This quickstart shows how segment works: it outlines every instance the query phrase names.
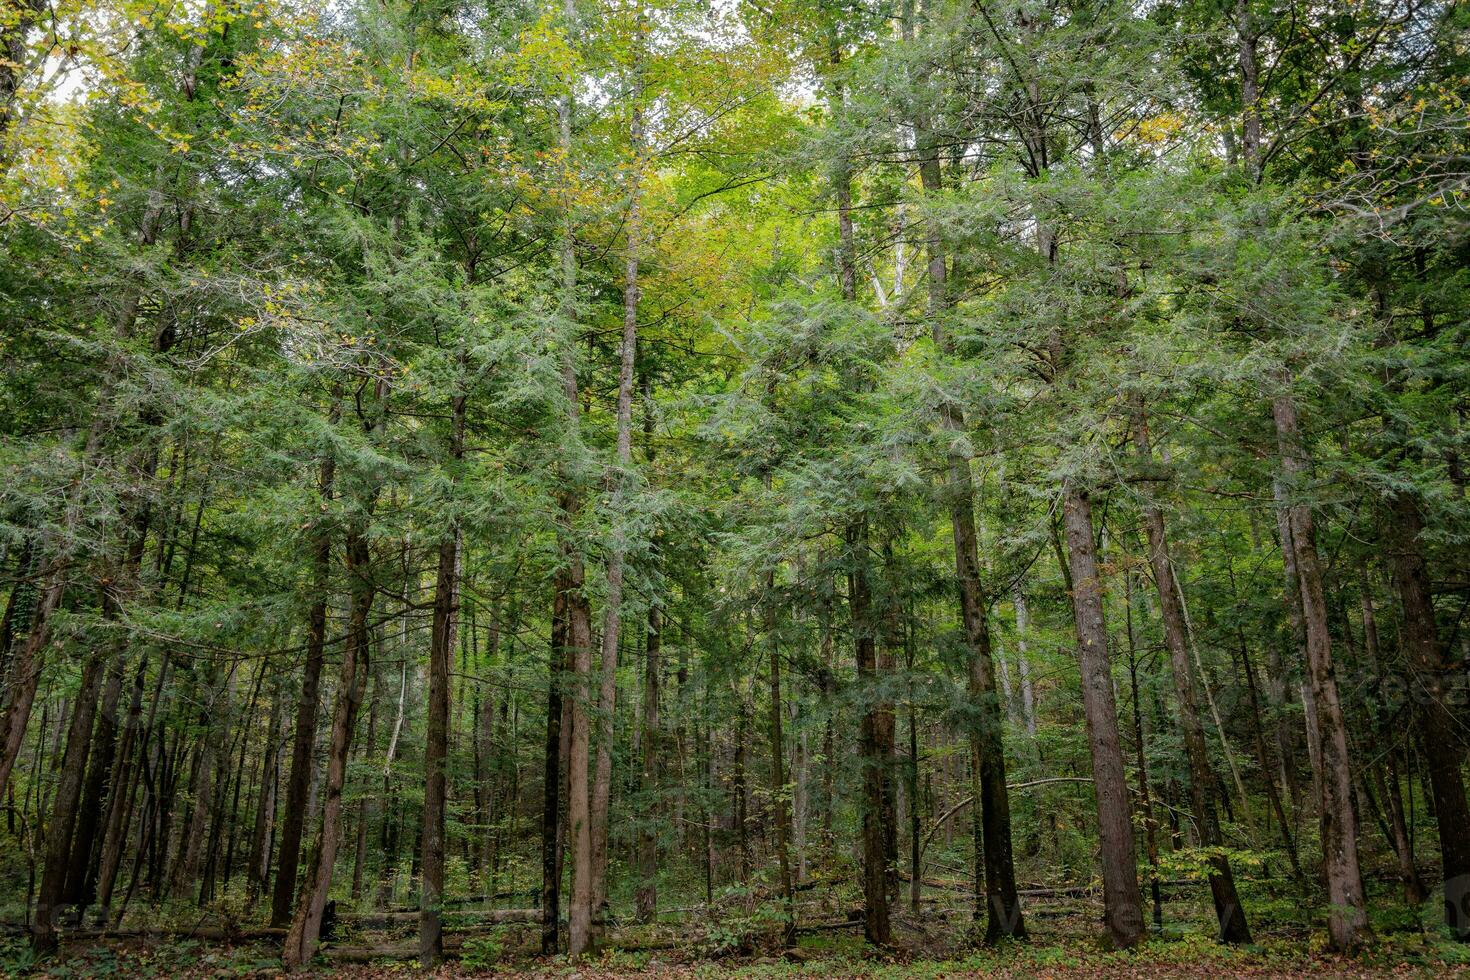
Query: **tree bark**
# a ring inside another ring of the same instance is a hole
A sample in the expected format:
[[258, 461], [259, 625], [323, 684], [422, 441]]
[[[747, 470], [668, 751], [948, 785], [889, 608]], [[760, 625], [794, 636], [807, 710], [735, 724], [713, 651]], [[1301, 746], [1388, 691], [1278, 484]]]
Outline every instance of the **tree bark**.
[[98, 905], [97, 920], [99, 926], [106, 926], [109, 919], [112, 894], [125, 847], [131, 822], [134, 796], [145, 760], [141, 754], [142, 729], [140, 724], [148, 658], [145, 653], [134, 675], [128, 712], [119, 748], [116, 768], [120, 782], [109, 796], [108, 810], [99, 862], [97, 900]]
[[[611, 477], [614, 528], [607, 572], [607, 591], [601, 647], [600, 684], [597, 712], [598, 728], [595, 774], [591, 800], [592, 849], [591, 890], [594, 943], [606, 919], [608, 845], [617, 670], [621, 633], [622, 605], [627, 544], [623, 523], [626, 506], [628, 473], [631, 468], [632, 406], [636, 363], [640, 257], [643, 132], [642, 109], [635, 101], [641, 97], [641, 83], [636, 76], [639, 69], [635, 52], [633, 101], [629, 138], [634, 159], [626, 221], [626, 252], [624, 264], [623, 312], [616, 426], [616, 465]], [[584, 953], [573, 944], [573, 956]]]
[[[1204, 848], [1214, 852], [1208, 856], [1210, 884], [1220, 940], [1231, 944], [1250, 943], [1250, 933], [1228, 858], [1224, 855], [1224, 842], [1214, 798], [1215, 776], [1209, 761], [1204, 729], [1200, 716], [1199, 701], [1191, 671], [1186, 628], [1179, 586], [1168, 548], [1163, 513], [1159, 505], [1151, 500], [1144, 508], [1150, 567], [1154, 576], [1178, 707], [1178, 717], [1188, 760], [1188, 788]], [[1148, 425], [1141, 404], [1135, 408], [1135, 444], [1137, 453], [1145, 462], [1152, 459]]]
[[[1345, 724], [1335, 677], [1322, 576], [1310, 505], [1291, 501], [1287, 513], [1293, 555], [1295, 559], [1306, 641], [1308, 677], [1317, 725], [1321, 836], [1329, 901], [1329, 935], [1334, 948], [1346, 952], [1359, 946], [1369, 934], [1357, 848], [1358, 825], [1352, 804], [1352, 773]], [[1285, 479], [1289, 484], [1301, 478], [1308, 466], [1301, 443], [1296, 402], [1288, 392], [1274, 397], [1272, 408]]]
[[1424, 528], [1417, 499], [1410, 493], [1398, 493], [1390, 503], [1394, 532], [1391, 536], [1395, 579], [1403, 613], [1402, 640], [1411, 671], [1418, 724], [1439, 834], [1446, 923], [1457, 940], [1470, 943], [1470, 814], [1462, 776], [1463, 744], [1462, 725], [1451, 713], [1450, 677], [1456, 666], [1439, 638], [1428, 571], [1420, 539]]
[[654, 823], [659, 817], [659, 808], [654, 799], [658, 787], [660, 755], [659, 709], [661, 662], [661, 609], [655, 598], [648, 609], [642, 706], [642, 768], [640, 782], [647, 808], [642, 815], [644, 823], [639, 833], [637, 859], [638, 883], [635, 899], [637, 922], [648, 923], [655, 921], [657, 905], [658, 837]]
[[1096, 795], [1104, 893], [1104, 917], [1109, 938], [1115, 947], [1128, 949], [1143, 938], [1144, 927], [1129, 800], [1119, 735], [1103, 608], [1103, 591], [1097, 562], [1090, 498], [1086, 491], [1071, 484], [1064, 489], [1064, 518], [1082, 684], [1083, 705]]
[[[795, 938], [796, 922], [790, 852], [791, 816], [784, 761], [780, 649], [776, 634], [776, 616], [773, 605], [767, 613], [766, 624], [769, 671], [769, 712], [768, 735], [771, 758], [771, 791], [774, 810], [779, 884], [783, 905], [782, 946], [790, 946]], [[775, 601], [774, 574], [768, 571], [765, 582], [768, 605]]]
[[877, 679], [877, 655], [871, 596], [868, 527], [866, 519], [861, 518], [848, 526], [847, 537], [849, 566], [848, 589], [859, 691], [865, 702], [861, 719], [859, 753], [862, 768], [863, 800], [861, 818], [864, 918], [864, 932], [867, 943], [879, 946], [892, 945], [887, 880], [887, 853], [883, 820], [885, 809], [885, 759], [881, 750], [879, 707], [873, 699]]
[[[1015, 880], [1004, 746], [1004, 713], [997, 693], [985, 597], [979, 571], [978, 542], [973, 513], [975, 492], [968, 457], [960, 448], [966, 434], [962, 408], [947, 398], [940, 403], [939, 414], [946, 445], [947, 482], [944, 491], [950, 519], [960, 613], [968, 654], [968, 690], [974, 715], [970, 735], [979, 788], [982, 866], [975, 869], [975, 882], [985, 881], [986, 943], [992, 943], [1004, 937], [1025, 938], [1026, 932]], [[928, 260], [928, 313], [935, 346], [947, 354], [952, 350], [944, 320], [950, 306], [947, 291], [947, 258], [939, 228], [932, 223], [926, 233]], [[919, 115], [914, 126], [921, 142], [920, 180], [926, 193], [936, 194], [942, 190], [941, 164], [928, 120]]]
[[[316, 521], [313, 546], [314, 598], [309, 611], [305, 660], [297, 705], [290, 774], [286, 789], [270, 921], [272, 927], [283, 927], [291, 920], [299, 870], [301, 843], [313, 770], [313, 749], [315, 745], [327, 622], [327, 603], [331, 580], [332, 544], [325, 517]], [[336, 461], [327, 453], [319, 463], [318, 492], [324, 513], [333, 497]], [[329, 424], [335, 424], [340, 416], [340, 396], [335, 396], [329, 414]]]
[[[450, 716], [450, 683], [451, 661], [459, 604], [460, 530], [455, 517], [440, 542], [429, 655], [429, 683], [425, 759], [425, 788], [423, 817], [421, 898], [419, 928], [420, 966], [428, 970], [443, 959], [441, 908], [444, 886], [448, 740]], [[449, 451], [452, 486], [459, 483], [458, 468], [464, 457], [466, 396], [461, 392], [451, 398], [451, 429]]]
[[340, 819], [347, 764], [356, 716], [364, 690], [369, 656], [367, 623], [375, 593], [370, 566], [370, 551], [362, 528], [352, 528], [346, 535], [347, 570], [351, 591], [348, 625], [333, 716], [326, 782], [323, 793], [321, 835], [311, 868], [305, 882], [283, 947], [283, 963], [290, 972], [306, 967], [315, 954], [334, 871], [335, 860], [340, 840]]
[[63, 910], [62, 901], [77, 810], [91, 742], [92, 728], [102, 676], [108, 660], [107, 652], [97, 651], [90, 655], [83, 668], [80, 688], [75, 700], [59, 777], [48, 822], [46, 857], [32, 925], [32, 944], [37, 953], [49, 953], [57, 947], [57, 926]]

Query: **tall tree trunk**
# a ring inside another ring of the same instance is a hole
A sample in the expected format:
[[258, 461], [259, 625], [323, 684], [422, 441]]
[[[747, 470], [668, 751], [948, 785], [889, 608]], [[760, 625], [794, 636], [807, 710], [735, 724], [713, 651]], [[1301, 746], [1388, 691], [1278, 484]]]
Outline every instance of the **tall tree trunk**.
[[[1179, 721], [1188, 760], [1188, 788], [1205, 850], [1213, 852], [1208, 856], [1210, 884], [1218, 926], [1218, 938], [1225, 943], [1250, 943], [1250, 933], [1224, 846], [1214, 796], [1215, 778], [1210, 763], [1194, 680], [1191, 673], [1186, 628], [1179, 585], [1169, 553], [1163, 514], [1158, 504], [1151, 501], [1144, 508], [1150, 565], [1154, 575], [1179, 713]], [[1135, 444], [1138, 455], [1147, 462], [1153, 460], [1148, 426], [1141, 403], [1135, 409]]]
[[[1317, 726], [1321, 835], [1330, 906], [1329, 929], [1332, 946], [1341, 951], [1353, 950], [1367, 937], [1368, 927], [1357, 849], [1358, 822], [1352, 804], [1353, 783], [1346, 728], [1335, 678], [1321, 568], [1310, 505], [1292, 501], [1287, 512], [1305, 630], [1308, 676]], [[1286, 481], [1294, 485], [1307, 471], [1307, 462], [1301, 442], [1297, 410], [1293, 397], [1284, 391], [1273, 399], [1272, 409]]]
[[1083, 705], [1096, 794], [1104, 892], [1104, 917], [1109, 938], [1114, 946], [1127, 949], [1142, 940], [1144, 928], [1129, 800], [1119, 735], [1102, 600], [1103, 592], [1097, 561], [1090, 498], [1086, 491], [1070, 484], [1064, 491], [1064, 516], [1082, 685]]
[[550, 647], [548, 659], [548, 690], [543, 763], [544, 790], [541, 830], [542, 884], [541, 894], [542, 926], [542, 953], [552, 956], [558, 949], [560, 894], [561, 785], [562, 781], [561, 757], [564, 677], [569, 651], [567, 616], [568, 576], [564, 570], [557, 573], [554, 589]]
[[860, 519], [847, 527], [847, 540], [849, 555], [849, 599], [859, 690], [865, 702], [861, 719], [859, 753], [862, 768], [863, 794], [861, 825], [865, 939], [873, 945], [888, 946], [891, 942], [887, 879], [887, 852], [883, 822], [885, 807], [885, 768], [888, 760], [882, 754], [879, 709], [874, 701], [877, 678], [877, 658], [870, 583], [869, 543], [867, 521]]
[[648, 608], [642, 710], [642, 767], [640, 784], [646, 803], [646, 811], [641, 815], [644, 822], [639, 832], [637, 858], [638, 883], [635, 900], [637, 922], [648, 923], [654, 922], [657, 905], [658, 837], [655, 824], [661, 810], [654, 798], [658, 788], [660, 757], [659, 709], [661, 661], [661, 608], [655, 599]]
[[1132, 704], [1132, 712], [1139, 791], [1139, 811], [1144, 829], [1146, 852], [1150, 868], [1149, 880], [1155, 932], [1160, 934], [1163, 928], [1161, 891], [1159, 877], [1159, 853], [1156, 836], [1157, 823], [1153, 811], [1139, 688], [1136, 652], [1136, 643], [1133, 624], [1133, 575], [1132, 570], [1125, 572], [1125, 629], [1128, 648], [1128, 659]]
[[572, 887], [568, 920], [568, 951], [574, 957], [583, 957], [590, 951], [593, 939], [593, 853], [590, 799], [591, 660], [592, 639], [590, 610], [582, 587], [582, 568], [578, 561], [567, 593], [568, 639], [572, 692], [568, 719], [569, 729], [567, 768], [568, 807], [566, 833], [571, 843]]
[[91, 742], [92, 728], [102, 676], [108, 661], [107, 652], [100, 650], [89, 656], [83, 668], [81, 682], [75, 701], [59, 777], [48, 822], [46, 857], [32, 925], [32, 942], [36, 951], [46, 953], [57, 947], [57, 926], [63, 911], [62, 899], [78, 805]]
[[98, 829], [103, 815], [103, 808], [113, 787], [119, 734], [118, 715], [125, 670], [121, 654], [112, 657], [102, 691], [90, 754], [91, 758], [75, 828], [62, 902], [77, 907], [79, 917], [95, 897], [96, 867], [93, 857], [99, 853]]
[[[614, 529], [607, 571], [607, 590], [601, 647], [600, 684], [597, 712], [598, 728], [595, 774], [591, 802], [592, 846], [591, 892], [594, 934], [600, 934], [607, 912], [608, 817], [610, 802], [618, 656], [621, 639], [622, 600], [627, 544], [623, 525], [628, 493], [628, 472], [631, 468], [632, 408], [636, 364], [641, 238], [641, 219], [643, 116], [637, 101], [641, 96], [641, 81], [636, 77], [639, 69], [635, 52], [635, 77], [629, 139], [634, 161], [630, 177], [629, 200], [626, 216], [626, 252], [624, 264], [623, 312], [616, 426], [616, 467], [611, 477]], [[574, 956], [587, 952], [573, 942], [571, 951]]]
[[[864, 791], [862, 813], [862, 843], [865, 940], [873, 945], [886, 946], [892, 944], [888, 897], [884, 816], [886, 763], [880, 748], [879, 715], [877, 704], [867, 704], [861, 716], [859, 747]], [[872, 696], [877, 666], [875, 627], [871, 600], [868, 520], [864, 514], [853, 519], [846, 528], [849, 603], [860, 692], [866, 701]], [[839, 240], [837, 255], [838, 284], [844, 301], [856, 300], [856, 256], [852, 210], [852, 181], [850, 160], [843, 156], [834, 167], [833, 182], [837, 200]], [[844, 111], [846, 93], [835, 76], [830, 85], [829, 102], [835, 115]], [[829, 61], [834, 70], [840, 65], [842, 54], [834, 29], [829, 45]]]
[[[316, 741], [321, 675], [323, 669], [327, 621], [327, 604], [331, 582], [332, 547], [330, 531], [323, 518], [316, 521], [313, 549], [313, 602], [309, 609], [306, 649], [301, 686], [297, 703], [290, 773], [286, 789], [270, 921], [273, 927], [281, 927], [290, 922], [295, 898], [305, 817], [314, 766], [313, 751]], [[325, 454], [319, 464], [318, 493], [323, 509], [333, 499], [336, 462], [330, 454]], [[335, 395], [329, 414], [329, 424], [335, 424], [340, 416], [340, 396]]]
[[137, 667], [131, 687], [130, 703], [118, 752], [116, 767], [118, 784], [109, 795], [108, 809], [99, 859], [97, 899], [98, 907], [97, 924], [104, 927], [108, 924], [113, 890], [127, 840], [136, 788], [145, 762], [140, 745], [145, 735], [141, 723], [142, 704], [148, 660], [146, 653]]
[[[441, 911], [444, 884], [448, 741], [450, 717], [450, 683], [451, 661], [459, 603], [460, 530], [455, 517], [440, 542], [429, 655], [429, 691], [426, 735], [421, 898], [419, 928], [419, 950], [421, 966], [428, 970], [443, 958]], [[451, 429], [449, 451], [452, 485], [457, 485], [464, 452], [466, 396], [461, 392], [451, 398]]]
[[285, 713], [286, 696], [279, 687], [273, 696], [263, 763], [261, 786], [257, 797], [246, 869], [246, 907], [252, 909], [269, 881], [270, 849], [276, 808], [282, 741], [282, 724]]
[[357, 712], [363, 695], [369, 656], [368, 619], [376, 590], [371, 578], [369, 547], [362, 528], [352, 528], [347, 532], [345, 552], [350, 592], [349, 617], [330, 736], [327, 773], [322, 802], [321, 838], [284, 943], [283, 963], [290, 972], [306, 966], [315, 954], [331, 884], [340, 837], [340, 819], [347, 764]]
[[[1015, 879], [1004, 745], [1004, 714], [997, 691], [984, 593], [979, 571], [978, 542], [973, 513], [975, 492], [968, 458], [959, 448], [964, 439], [965, 423], [961, 407], [947, 399], [940, 404], [940, 420], [947, 443], [947, 482], [944, 489], [951, 525], [958, 596], [968, 655], [968, 688], [974, 714], [970, 738], [977, 771], [980, 811], [982, 866], [975, 869], [975, 881], [985, 881], [986, 911], [985, 942], [994, 942], [1003, 937], [1025, 938], [1026, 932]], [[944, 324], [950, 306], [947, 291], [947, 258], [938, 225], [931, 224], [926, 233], [928, 260], [928, 313], [935, 346], [947, 353], [953, 349]], [[926, 193], [937, 194], [942, 190], [941, 160], [927, 120], [920, 116], [914, 127], [922, 142], [921, 183]]]
[[1411, 493], [1399, 493], [1390, 503], [1394, 532], [1391, 536], [1395, 578], [1403, 613], [1402, 640], [1412, 674], [1421, 742], [1439, 831], [1446, 923], [1459, 941], [1470, 942], [1470, 814], [1462, 778], [1463, 746], [1462, 723], [1451, 714], [1450, 676], [1456, 667], [1440, 640], [1435, 617], [1430, 580], [1420, 540], [1423, 530], [1418, 501]]
[[775, 592], [774, 573], [768, 572], [765, 578], [766, 601], [769, 607], [766, 618], [766, 634], [769, 668], [769, 713], [768, 734], [771, 759], [771, 791], [774, 810], [779, 885], [783, 903], [784, 924], [782, 934], [782, 946], [790, 946], [794, 940], [796, 925], [790, 852], [791, 816], [784, 764], [784, 749], [780, 657], [780, 649], [776, 634]]
[[1035, 710], [1035, 696], [1028, 658], [1028, 610], [1022, 589], [1018, 585], [1013, 591], [1013, 603], [1016, 615], [1017, 649], [1016, 656], [1020, 678], [1023, 720], [1028, 734], [1034, 738], [1037, 733], [1037, 726]]

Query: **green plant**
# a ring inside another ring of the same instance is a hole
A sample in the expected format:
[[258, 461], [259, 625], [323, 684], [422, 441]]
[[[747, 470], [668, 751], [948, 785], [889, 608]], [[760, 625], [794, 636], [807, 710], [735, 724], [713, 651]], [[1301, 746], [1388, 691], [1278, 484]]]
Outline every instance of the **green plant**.
[[492, 969], [500, 965], [503, 958], [504, 950], [501, 938], [496, 932], [484, 936], [472, 937], [466, 940], [461, 951], [461, 965], [470, 970], [483, 971]]

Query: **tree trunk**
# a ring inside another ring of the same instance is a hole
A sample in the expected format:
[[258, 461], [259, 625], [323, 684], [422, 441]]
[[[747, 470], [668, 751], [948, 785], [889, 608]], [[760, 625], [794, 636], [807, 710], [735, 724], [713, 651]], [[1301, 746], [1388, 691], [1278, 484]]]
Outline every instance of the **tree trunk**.
[[[1151, 501], [1144, 508], [1150, 565], [1154, 575], [1179, 713], [1179, 721], [1188, 760], [1188, 788], [1204, 848], [1209, 852], [1209, 878], [1218, 926], [1218, 938], [1225, 943], [1250, 943], [1250, 934], [1229, 861], [1223, 852], [1224, 844], [1214, 798], [1215, 777], [1211, 767], [1190, 662], [1186, 629], [1179, 586], [1169, 552], [1162, 509]], [[1135, 408], [1135, 443], [1138, 455], [1147, 462], [1152, 459], [1147, 421], [1141, 405]]]
[[[769, 662], [769, 721], [768, 734], [771, 759], [771, 794], [774, 807], [779, 886], [784, 908], [783, 946], [790, 946], [795, 938], [796, 923], [790, 853], [791, 817], [784, 765], [784, 749], [780, 660], [780, 650], [776, 635], [776, 615], [773, 605], [767, 613], [766, 631]], [[768, 572], [765, 579], [766, 603], [775, 603], [774, 573]]]
[[108, 924], [111, 900], [117, 874], [126, 845], [136, 787], [146, 760], [142, 757], [140, 744], [144, 734], [140, 724], [148, 658], [146, 654], [141, 659], [134, 676], [127, 718], [123, 730], [116, 766], [119, 783], [110, 795], [98, 870], [97, 919], [100, 927]]
[[1470, 943], [1470, 814], [1462, 778], [1463, 745], [1462, 724], [1451, 714], [1451, 674], [1456, 668], [1440, 640], [1435, 617], [1430, 581], [1420, 539], [1424, 527], [1415, 496], [1401, 492], [1390, 502], [1394, 531], [1391, 536], [1396, 585], [1404, 615], [1402, 640], [1411, 670], [1422, 746], [1439, 832], [1446, 922], [1457, 940]]
[[[622, 601], [627, 543], [622, 525], [627, 504], [627, 473], [631, 469], [632, 407], [636, 363], [639, 287], [643, 118], [636, 100], [641, 97], [641, 84], [635, 77], [629, 139], [634, 159], [626, 221], [626, 252], [624, 266], [623, 311], [616, 427], [616, 466], [611, 479], [614, 528], [607, 572], [607, 591], [601, 648], [600, 685], [597, 710], [598, 732], [595, 775], [591, 801], [592, 850], [591, 909], [595, 933], [600, 934], [607, 912], [608, 817], [610, 802], [616, 692], [616, 674], [621, 636]], [[639, 72], [635, 51], [633, 73]], [[573, 956], [586, 951], [574, 947]]]
[[1096, 555], [1090, 499], [1086, 491], [1070, 485], [1064, 491], [1064, 518], [1082, 684], [1083, 705], [1096, 794], [1104, 892], [1104, 917], [1109, 938], [1115, 947], [1128, 948], [1140, 942], [1144, 929], [1129, 800], [1119, 735], [1103, 608], [1103, 593]]
[[1016, 656], [1020, 678], [1023, 720], [1028, 734], [1034, 738], [1037, 733], [1034, 689], [1028, 659], [1028, 611], [1024, 595], [1018, 585], [1013, 591], [1013, 600], [1016, 616], [1017, 646]]
[[[457, 519], [451, 519], [450, 526], [440, 541], [429, 655], [429, 683], [425, 759], [425, 786], [423, 820], [423, 861], [419, 930], [420, 965], [427, 970], [443, 958], [441, 911], [444, 883], [448, 740], [450, 716], [450, 683], [451, 661], [459, 603], [459, 529]], [[451, 400], [451, 430], [449, 451], [452, 485], [458, 484], [458, 469], [464, 457], [466, 395], [456, 394]]]
[[542, 882], [541, 898], [542, 920], [542, 951], [544, 955], [554, 955], [558, 947], [560, 892], [560, 872], [561, 806], [560, 793], [562, 778], [561, 756], [564, 676], [568, 655], [567, 608], [568, 584], [566, 571], [559, 571], [555, 580], [551, 629], [551, 646], [548, 657], [548, 689], [543, 771], [544, 786], [541, 832]]
[[119, 734], [118, 715], [125, 671], [122, 655], [114, 655], [108, 668], [97, 716], [88, 771], [76, 824], [62, 902], [77, 907], [79, 916], [95, 898], [96, 866], [92, 857], [99, 854], [98, 833], [104, 806], [113, 787]]
[[[313, 749], [315, 745], [327, 622], [327, 602], [331, 579], [332, 548], [330, 532], [322, 518], [316, 522], [313, 556], [314, 577], [313, 582], [314, 600], [309, 610], [306, 650], [301, 687], [297, 704], [290, 773], [286, 789], [270, 921], [273, 927], [283, 927], [291, 920], [296, 891], [302, 837], [313, 770]], [[336, 459], [324, 454], [319, 467], [318, 490], [322, 508], [328, 507], [333, 495]], [[328, 421], [334, 425], [340, 416], [340, 399], [334, 398]]]
[[370, 577], [370, 551], [361, 527], [348, 531], [345, 550], [351, 594], [348, 626], [333, 717], [326, 783], [323, 793], [321, 839], [284, 943], [283, 963], [290, 972], [303, 968], [314, 957], [332, 880], [340, 835], [342, 797], [355, 720], [364, 690], [368, 657], [368, 619], [376, 591]]
[[279, 688], [272, 699], [272, 708], [268, 726], [261, 785], [257, 798], [246, 869], [246, 908], [252, 908], [269, 881], [270, 849], [276, 808], [282, 740], [282, 724], [286, 699]]
[[[979, 573], [978, 542], [973, 513], [975, 492], [968, 459], [960, 449], [966, 428], [961, 407], [947, 400], [940, 405], [940, 421], [948, 443], [946, 496], [952, 533], [957, 590], [968, 655], [968, 688], [974, 714], [970, 735], [979, 783], [982, 866], [975, 869], [975, 882], [985, 881], [987, 944], [1004, 937], [1025, 938], [1026, 932], [1015, 881], [1004, 749], [1004, 713], [997, 693], [985, 596]], [[928, 274], [928, 313], [935, 346], [947, 353], [952, 349], [944, 320], [949, 308], [946, 253], [937, 225], [927, 230]], [[921, 183], [926, 193], [937, 194], [942, 190], [941, 162], [926, 120], [920, 117], [914, 126], [923, 143], [924, 158], [920, 164]]]
[[[1296, 566], [1306, 640], [1308, 676], [1317, 724], [1321, 836], [1330, 905], [1329, 930], [1332, 946], [1341, 951], [1353, 950], [1367, 937], [1368, 929], [1357, 849], [1358, 824], [1352, 805], [1352, 774], [1345, 724], [1335, 677], [1321, 570], [1310, 505], [1292, 502], [1288, 508], [1288, 523]], [[1272, 407], [1285, 478], [1292, 484], [1304, 474], [1308, 466], [1301, 443], [1296, 405], [1290, 393], [1275, 396]]]
[[658, 787], [660, 756], [659, 708], [661, 661], [661, 608], [655, 599], [648, 609], [642, 710], [642, 769], [640, 783], [646, 806], [638, 839], [637, 867], [636, 918], [641, 923], [651, 923], [656, 918], [658, 858], [658, 836], [654, 822], [659, 818], [659, 808], [654, 799]]
[[46, 857], [32, 925], [32, 943], [37, 952], [48, 953], [57, 947], [57, 927], [63, 911], [62, 900], [78, 806], [91, 743], [93, 721], [102, 677], [108, 659], [107, 652], [99, 651], [90, 655], [83, 668], [81, 683], [75, 700], [59, 777], [48, 822]]
[[885, 810], [885, 769], [887, 760], [882, 753], [879, 708], [874, 700], [877, 677], [877, 660], [870, 587], [867, 520], [861, 518], [848, 526], [847, 539], [849, 554], [849, 598], [859, 689], [865, 702], [861, 720], [859, 751], [864, 791], [861, 815], [865, 939], [871, 944], [881, 946], [892, 945], [887, 882], [887, 852], [883, 822]]
[[1138, 807], [1145, 833], [1145, 846], [1150, 869], [1149, 880], [1155, 932], [1161, 934], [1163, 928], [1161, 892], [1159, 878], [1159, 853], [1156, 836], [1157, 823], [1153, 812], [1137, 670], [1136, 643], [1133, 625], [1133, 575], [1132, 570], [1125, 572], [1125, 629], [1128, 648], [1130, 685], [1132, 698], [1132, 717], [1135, 739], [1136, 764], [1138, 769], [1139, 803]]

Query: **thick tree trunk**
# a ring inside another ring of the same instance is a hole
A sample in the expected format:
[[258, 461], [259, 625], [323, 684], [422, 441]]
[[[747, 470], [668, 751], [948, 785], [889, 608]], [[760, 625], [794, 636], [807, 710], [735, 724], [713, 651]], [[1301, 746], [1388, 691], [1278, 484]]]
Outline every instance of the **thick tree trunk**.
[[[1223, 852], [1224, 842], [1214, 798], [1215, 777], [1209, 761], [1204, 729], [1200, 716], [1199, 702], [1191, 669], [1181, 594], [1169, 552], [1162, 509], [1151, 501], [1144, 508], [1150, 567], [1154, 576], [1178, 707], [1178, 717], [1188, 760], [1188, 788], [1204, 848], [1209, 852], [1209, 878], [1218, 927], [1218, 938], [1225, 943], [1250, 943], [1250, 933], [1228, 859]], [[1135, 416], [1135, 443], [1138, 455], [1147, 462], [1152, 459], [1148, 425], [1140, 405]]]
[[92, 858], [98, 854], [98, 833], [106, 801], [113, 786], [119, 734], [118, 715], [125, 670], [122, 656], [115, 654], [107, 671], [96, 721], [88, 771], [76, 824], [62, 902], [77, 907], [79, 916], [95, 898], [96, 864]]
[[[1342, 952], [1354, 949], [1367, 937], [1368, 929], [1357, 849], [1358, 824], [1352, 805], [1352, 774], [1346, 728], [1335, 678], [1322, 576], [1310, 505], [1292, 502], [1287, 511], [1293, 555], [1295, 559], [1306, 641], [1308, 677], [1317, 726], [1321, 835], [1330, 906], [1329, 931], [1333, 946]], [[1290, 393], [1275, 396], [1272, 407], [1284, 473], [1289, 482], [1299, 479], [1308, 467], [1301, 443], [1296, 405]]]
[[93, 722], [103, 673], [107, 665], [107, 653], [99, 651], [91, 655], [85, 663], [68, 730], [65, 750], [48, 823], [46, 857], [32, 925], [32, 942], [36, 951], [44, 953], [54, 950], [57, 944], [57, 928], [64, 909], [62, 900], [78, 806], [91, 743]]
[[1394, 532], [1391, 536], [1395, 578], [1403, 613], [1402, 640], [1411, 671], [1424, 760], [1428, 775], [1439, 832], [1446, 923], [1459, 941], [1470, 942], [1470, 817], [1461, 770], [1464, 752], [1463, 724], [1451, 714], [1451, 674], [1455, 667], [1439, 638], [1428, 571], [1420, 540], [1423, 526], [1416, 497], [1400, 492], [1390, 503]]
[[1086, 491], [1070, 485], [1064, 489], [1064, 517], [1082, 686], [1083, 704], [1096, 796], [1104, 891], [1104, 917], [1109, 938], [1114, 946], [1127, 949], [1142, 940], [1144, 928], [1129, 800], [1119, 735], [1103, 608], [1103, 589], [1097, 562], [1090, 499]]

